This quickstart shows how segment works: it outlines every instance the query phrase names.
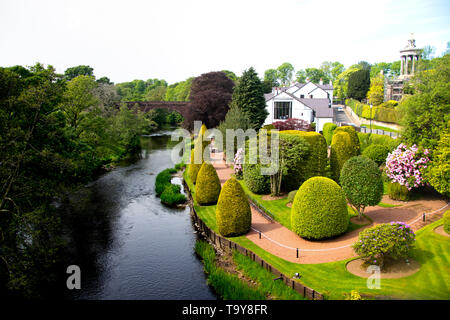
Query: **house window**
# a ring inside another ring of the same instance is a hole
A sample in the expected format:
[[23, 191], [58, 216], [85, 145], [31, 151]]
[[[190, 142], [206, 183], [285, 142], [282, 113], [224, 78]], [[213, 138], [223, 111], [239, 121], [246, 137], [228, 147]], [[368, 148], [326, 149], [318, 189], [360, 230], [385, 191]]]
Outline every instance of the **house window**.
[[304, 98], [304, 95], [302, 94], [301, 93], [300, 98]]
[[313, 95], [308, 96], [311, 98], [309, 99], [313, 99]]
[[274, 119], [282, 119], [280, 120], [291, 118], [292, 112], [292, 102], [275, 102], [274, 111]]

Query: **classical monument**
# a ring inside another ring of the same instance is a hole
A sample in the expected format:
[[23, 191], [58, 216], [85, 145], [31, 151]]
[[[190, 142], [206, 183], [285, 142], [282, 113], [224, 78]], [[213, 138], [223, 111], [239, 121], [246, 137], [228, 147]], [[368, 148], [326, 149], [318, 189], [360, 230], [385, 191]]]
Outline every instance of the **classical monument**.
[[385, 78], [385, 82], [384, 101], [393, 100], [399, 101], [403, 95], [403, 89], [404, 85], [414, 74], [416, 66], [416, 62], [420, 59], [422, 49], [416, 48], [415, 41], [412, 33], [410, 41], [409, 39], [407, 45], [404, 49], [400, 50], [401, 64], [400, 74], [397, 78], [389, 79]]

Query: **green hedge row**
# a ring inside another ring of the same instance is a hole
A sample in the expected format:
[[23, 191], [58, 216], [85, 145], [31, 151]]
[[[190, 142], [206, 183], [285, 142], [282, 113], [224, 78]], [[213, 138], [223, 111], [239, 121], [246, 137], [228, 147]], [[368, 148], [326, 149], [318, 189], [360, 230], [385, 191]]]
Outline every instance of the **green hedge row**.
[[370, 119], [383, 122], [394, 123], [398, 123], [400, 119], [400, 115], [398, 111], [395, 107], [395, 103], [389, 101], [382, 104], [378, 106], [373, 106], [372, 110], [370, 110], [370, 106], [353, 99], [347, 99], [345, 102], [347, 106], [349, 106], [358, 116], [366, 119]]

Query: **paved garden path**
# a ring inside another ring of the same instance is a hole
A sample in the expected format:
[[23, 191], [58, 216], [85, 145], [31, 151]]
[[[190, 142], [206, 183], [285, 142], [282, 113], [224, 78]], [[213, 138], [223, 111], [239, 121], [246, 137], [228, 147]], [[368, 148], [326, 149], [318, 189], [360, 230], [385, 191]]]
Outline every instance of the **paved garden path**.
[[[274, 255], [291, 262], [307, 264], [313, 264], [344, 260], [356, 256], [351, 247], [351, 246], [357, 239], [360, 232], [369, 226], [364, 227], [345, 234], [336, 238], [322, 241], [310, 241], [303, 239], [293, 232], [276, 221], [271, 221], [267, 219], [251, 205], [252, 219], [252, 229], [246, 236], [249, 240], [253, 242], [258, 246]], [[394, 221], [401, 221], [410, 223], [418, 219], [412, 226], [414, 230], [423, 226], [420, 218], [423, 212], [430, 212], [443, 207], [446, 203], [442, 200], [430, 200], [424, 201], [412, 201], [401, 207], [393, 208], [370, 207], [366, 210], [366, 214], [374, 221], [372, 225]], [[222, 185], [230, 178], [234, 171], [224, 163], [222, 153], [213, 153], [211, 156], [212, 163], [216, 170]], [[437, 219], [445, 210], [433, 215], [433, 219]], [[260, 239], [259, 232], [255, 231], [258, 230], [263, 234]], [[297, 247], [299, 250], [299, 258], [297, 258]]]

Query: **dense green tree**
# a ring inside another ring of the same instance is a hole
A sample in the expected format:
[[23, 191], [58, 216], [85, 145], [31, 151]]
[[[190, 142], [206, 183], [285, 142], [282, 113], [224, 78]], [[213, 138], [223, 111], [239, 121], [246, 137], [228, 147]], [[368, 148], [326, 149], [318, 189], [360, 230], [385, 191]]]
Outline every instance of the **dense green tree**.
[[[223, 146], [216, 146], [221, 150], [226, 150], [226, 145], [227, 141], [226, 136], [226, 129], [234, 130], [241, 129], [245, 131], [251, 127], [251, 122], [247, 114], [236, 104], [232, 104], [225, 117], [224, 121], [222, 121], [218, 127], [222, 134], [223, 140]], [[234, 148], [234, 153], [231, 155], [226, 154], [230, 161], [233, 159], [235, 154], [237, 150], [237, 145]]]
[[268, 115], [266, 108], [262, 83], [253, 67], [248, 68], [250, 69], [244, 71], [233, 91], [232, 100], [231, 104], [240, 108], [247, 116], [251, 123], [251, 127], [256, 130], [260, 128]]
[[442, 134], [437, 146], [432, 155], [432, 160], [428, 167], [426, 174], [427, 179], [432, 186], [439, 192], [444, 195], [448, 197], [450, 196], [450, 128], [447, 126], [447, 131]]
[[67, 80], [69, 80], [69, 81], [76, 77], [81, 75], [88, 76], [94, 76], [93, 71], [94, 69], [91, 67], [87, 65], [78, 65], [80, 66], [73, 67], [66, 69], [64, 74]]
[[367, 96], [368, 102], [374, 106], [378, 106], [384, 102], [384, 77], [381, 73], [371, 79], [370, 88], [368, 92], [367, 91]]
[[222, 72], [226, 74], [227, 77], [236, 83], [239, 79], [234, 72], [227, 70], [222, 70]]
[[306, 75], [309, 80], [310, 81], [317, 84], [322, 80], [324, 83], [328, 83], [330, 79], [329, 79], [321, 69], [313, 68], [306, 68], [305, 71]]
[[354, 72], [349, 75], [348, 82], [348, 91], [347, 93], [349, 98], [352, 98], [360, 101], [366, 98], [367, 93], [370, 87], [370, 69], [362, 69]]
[[278, 78], [278, 74], [277, 70], [273, 69], [269, 69], [265, 71], [264, 76], [264, 81], [270, 84], [270, 88], [281, 86]]
[[282, 86], [287, 86], [291, 83], [293, 75], [294, 69], [294, 67], [289, 63], [285, 62], [277, 68], [277, 78]]
[[305, 83], [306, 81], [306, 76], [307, 78], [305, 70], [298, 70], [296, 73], [296, 82], [301, 83]]
[[331, 80], [333, 82], [339, 74], [343, 72], [345, 69], [344, 65], [339, 62], [324, 61], [320, 66], [320, 70], [324, 73], [325, 77], [324, 76], [324, 83], [326, 78], [328, 81], [325, 82], [327, 82]]
[[338, 99], [342, 100], [348, 97], [348, 81], [351, 74], [361, 69], [361, 66], [357, 65], [354, 65], [347, 69], [337, 76], [336, 80], [333, 82], [334, 90], [334, 94]]
[[414, 89], [415, 94], [406, 98], [399, 106], [402, 116], [401, 124], [403, 124], [402, 139], [410, 145], [416, 144], [425, 148], [433, 149], [437, 144], [440, 138], [440, 134], [448, 128], [450, 119], [450, 55], [446, 55], [442, 57], [433, 59], [434, 69], [419, 72], [410, 80], [410, 84]]
[[98, 79], [97, 78], [96, 82], [102, 84], [106, 84], [113, 85], [114, 83], [110, 81], [111, 80], [107, 77], [102, 77]]

